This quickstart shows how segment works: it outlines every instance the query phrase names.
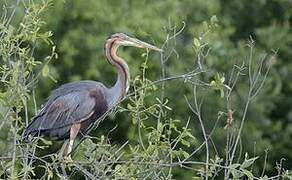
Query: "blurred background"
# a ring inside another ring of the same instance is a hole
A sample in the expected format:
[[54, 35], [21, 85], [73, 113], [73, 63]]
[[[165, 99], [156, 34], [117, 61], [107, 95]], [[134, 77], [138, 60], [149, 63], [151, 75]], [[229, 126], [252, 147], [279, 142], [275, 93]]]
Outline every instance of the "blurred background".
[[[284, 167], [292, 169], [292, 85], [291, 81], [292, 71], [292, 30], [291, 26], [292, 18], [292, 0], [286, 0], [181, 0], [85, 0], [53, 0], [51, 7], [46, 13], [44, 19], [46, 23], [44, 29], [52, 31], [53, 35], [52, 40], [57, 49], [58, 59], [52, 61], [49, 65], [51, 78], [41, 77], [36, 87], [37, 103], [39, 108], [53, 89], [64, 83], [84, 79], [97, 80], [111, 87], [116, 79], [116, 70], [105, 61], [104, 44], [107, 37], [113, 32], [125, 32], [157, 46], [161, 47], [165, 40], [167, 35], [175, 29], [179, 30], [185, 26], [171, 46], [177, 53], [170, 56], [169, 60], [165, 63], [166, 76], [181, 75], [196, 66], [196, 58], [193, 47], [194, 37], [200, 37], [204, 29], [205, 24], [213, 17], [218, 26], [205, 37], [211, 49], [208, 56], [203, 63], [208, 69], [208, 75], [204, 77], [207, 82], [211, 81], [217, 73], [228, 74], [233, 65], [246, 57], [246, 47], [247, 41], [251, 36], [255, 42], [255, 57], [259, 57], [261, 53], [265, 52], [269, 53], [277, 51], [277, 55], [263, 89], [249, 109], [241, 143], [242, 151], [259, 157], [258, 167], [253, 167], [260, 173], [266, 150], [268, 153], [267, 174], [274, 174], [276, 163], [285, 158]], [[116, 145], [126, 140], [137, 141], [136, 128], [125, 112], [109, 117], [99, 125], [98, 131], [93, 132], [94, 136], [105, 134], [114, 127], [118, 126], [110, 135], [111, 142]], [[173, 110], [170, 115], [174, 119], [180, 119], [183, 127], [189, 117], [194, 117], [186, 104], [184, 96], [192, 96], [193, 89], [182, 81], [172, 81], [166, 84], [166, 96], [169, 100], [169, 105]], [[217, 91], [213, 91], [204, 100], [203, 111], [204, 121], [208, 132], [213, 128], [218, 111], [225, 111]], [[119, 54], [128, 62], [132, 77], [138, 76], [145, 51], [133, 48], [122, 48]], [[150, 52], [146, 77], [153, 81], [161, 79], [160, 54]], [[238, 95], [234, 105], [234, 114], [235, 118], [240, 115], [244, 106], [244, 93], [246, 93], [246, 82], [240, 81], [235, 91]], [[215, 132], [213, 141], [217, 144], [224, 144], [226, 137], [224, 131], [225, 121], [219, 121], [219, 129]], [[189, 126], [198, 139], [198, 144], [203, 141], [198, 122], [192, 120]], [[41, 58], [50, 51], [46, 45], [38, 46], [37, 57]], [[187, 173], [177, 172], [177, 177], [188, 177]], [[224, 155], [224, 147], [216, 147]], [[33, 107], [30, 111], [30, 116], [34, 115]], [[195, 159], [200, 160], [203, 156], [198, 155]], [[126, 106], [128, 102], [123, 102], [120, 106]]]

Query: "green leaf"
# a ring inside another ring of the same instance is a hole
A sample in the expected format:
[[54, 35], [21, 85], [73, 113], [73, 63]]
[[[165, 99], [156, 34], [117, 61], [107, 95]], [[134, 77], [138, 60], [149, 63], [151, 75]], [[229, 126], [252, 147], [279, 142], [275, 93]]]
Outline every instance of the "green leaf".
[[188, 147], [190, 147], [190, 143], [187, 141], [183, 139], [181, 141], [182, 144]]
[[240, 179], [244, 174], [238, 170], [234, 169], [230, 169], [231, 174], [232, 174], [234, 179]]
[[220, 89], [220, 97], [223, 98], [224, 98], [224, 90], [222, 89]]
[[265, 176], [260, 178], [260, 180], [268, 180], [269, 179], [267, 175], [265, 175]]
[[189, 158], [190, 155], [188, 155], [190, 154], [185, 151], [182, 151], [182, 153], [184, 157], [185, 158]]
[[48, 177], [46, 178], [51, 179], [52, 179], [54, 175], [53, 174], [52, 170], [49, 168], [47, 169]]
[[249, 167], [253, 164], [256, 159], [258, 159], [258, 157], [256, 157], [249, 159], [245, 159], [245, 160], [240, 167], [241, 169], [245, 169]]
[[229, 168], [234, 169], [238, 168], [241, 164], [237, 163], [235, 164], [231, 164], [229, 167]]
[[146, 62], [145, 62], [141, 64], [141, 68], [146, 69], [148, 68], [148, 66]]
[[45, 77], [48, 77], [49, 75], [50, 70], [48, 65], [47, 64], [43, 67], [42, 71], [42, 75]]
[[194, 177], [191, 179], [196, 180], [203, 180], [203, 178], [201, 177]]
[[211, 86], [216, 86], [216, 83], [213, 79], [210, 83]]
[[213, 15], [210, 20], [211, 22], [211, 24], [217, 24], [219, 22], [217, 16], [215, 15]]
[[160, 132], [164, 131], [163, 130], [163, 125], [160, 121], [157, 126], [157, 130]]
[[40, 138], [41, 141], [46, 145], [52, 145], [52, 141], [44, 139], [45, 138]]
[[143, 54], [142, 52], [141, 57], [145, 57], [149, 54], [146, 52], [144, 53]]
[[200, 46], [200, 41], [196, 38], [194, 38], [193, 42], [195, 46], [195, 47], [199, 48]]
[[192, 135], [189, 131], [187, 131], [185, 132], [188, 137], [195, 141], [198, 139]]
[[284, 174], [284, 179], [292, 180], [292, 174], [290, 170], [286, 170]]
[[254, 179], [254, 178], [253, 174], [249, 171], [245, 169], [242, 170], [244, 174], [249, 178], [247, 179]]

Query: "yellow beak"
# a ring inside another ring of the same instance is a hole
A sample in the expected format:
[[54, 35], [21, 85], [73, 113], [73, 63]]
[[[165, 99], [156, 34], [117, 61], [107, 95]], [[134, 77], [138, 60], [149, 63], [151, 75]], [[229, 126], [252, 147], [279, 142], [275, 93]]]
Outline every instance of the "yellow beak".
[[125, 42], [128, 46], [132, 46], [136, 47], [143, 48], [151, 49], [156, 51], [163, 52], [163, 50], [152, 45], [142, 41], [135, 38], [129, 37], [129, 39]]

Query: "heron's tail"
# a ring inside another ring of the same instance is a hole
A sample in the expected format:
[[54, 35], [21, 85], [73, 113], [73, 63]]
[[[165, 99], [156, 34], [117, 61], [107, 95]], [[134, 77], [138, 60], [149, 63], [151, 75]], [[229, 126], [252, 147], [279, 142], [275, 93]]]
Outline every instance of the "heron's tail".
[[40, 128], [39, 128], [41, 124], [42, 120], [42, 116], [37, 116], [33, 118], [31, 123], [26, 127], [22, 135], [22, 141], [25, 142], [29, 142], [29, 135], [35, 136], [39, 134], [40, 132]]

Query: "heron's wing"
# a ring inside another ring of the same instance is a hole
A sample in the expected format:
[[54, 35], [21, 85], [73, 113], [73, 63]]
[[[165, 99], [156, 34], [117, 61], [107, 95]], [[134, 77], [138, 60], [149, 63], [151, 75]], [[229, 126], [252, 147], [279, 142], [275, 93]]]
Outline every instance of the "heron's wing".
[[24, 138], [31, 134], [36, 132], [47, 131], [63, 128], [72, 124], [86, 120], [90, 117], [95, 113], [100, 113], [106, 111], [107, 106], [104, 94], [102, 90], [98, 89], [92, 89], [90, 90], [73, 91], [67, 94], [58, 96], [59, 97], [54, 97], [54, 100], [50, 100], [44, 107], [36, 117], [34, 117], [32, 122], [26, 129], [23, 135]]

